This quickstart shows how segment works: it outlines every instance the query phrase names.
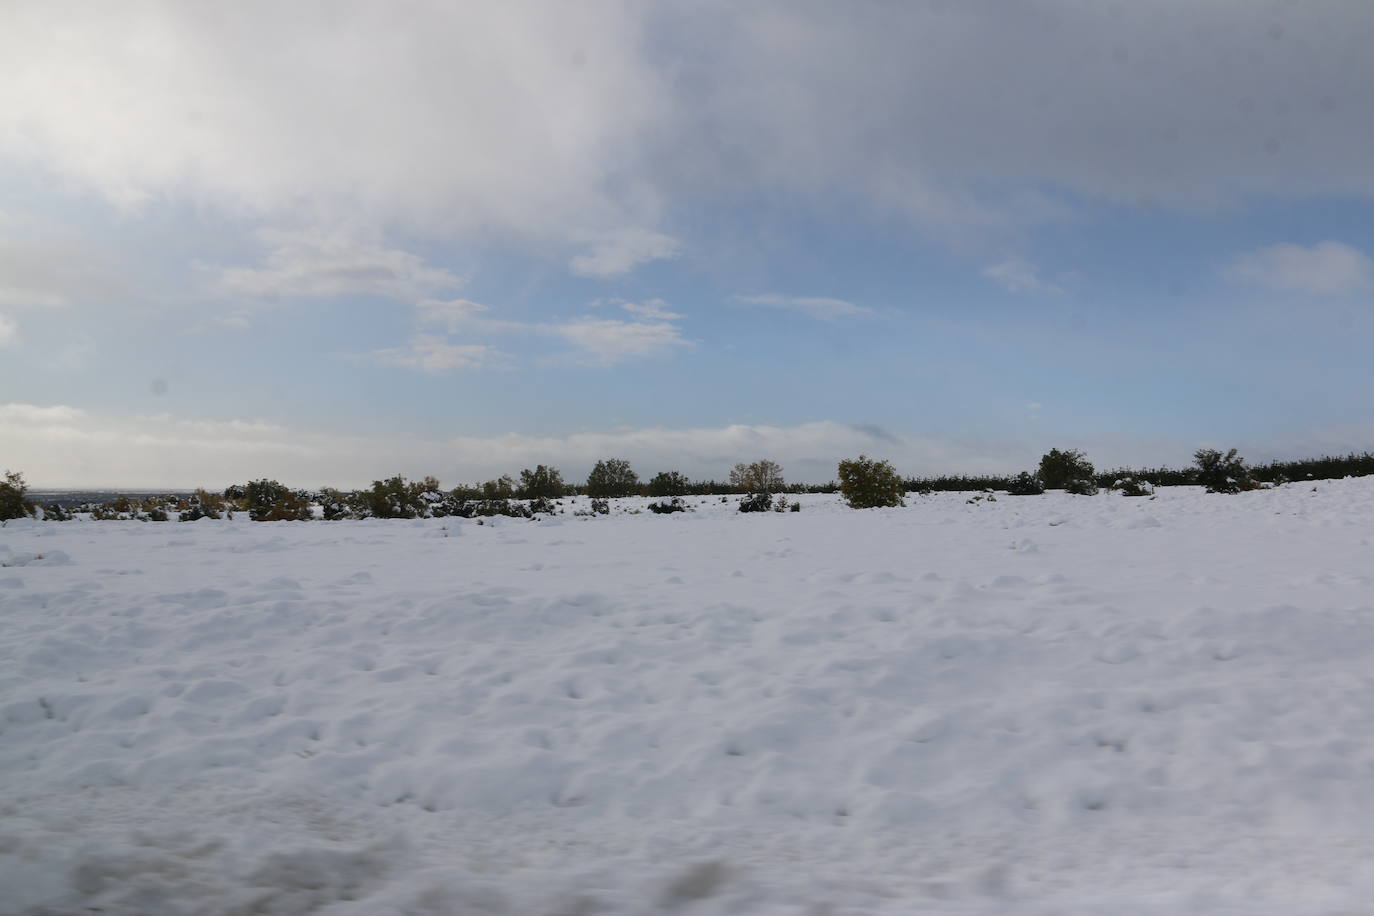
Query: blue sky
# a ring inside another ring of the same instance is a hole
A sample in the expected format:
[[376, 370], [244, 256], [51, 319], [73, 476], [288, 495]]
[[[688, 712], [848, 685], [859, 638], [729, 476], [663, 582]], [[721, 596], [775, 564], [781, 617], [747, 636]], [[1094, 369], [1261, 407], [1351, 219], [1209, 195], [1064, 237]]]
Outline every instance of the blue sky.
[[1252, 460], [1374, 448], [1374, 260], [1374, 60], [1374, 7], [1359, 2], [930, 2], [906, 3], [637, 3], [331, 6], [13, 3], [0, 42], [9, 75], [0, 85], [0, 461], [42, 486], [212, 486], [267, 475], [298, 485], [356, 485], [393, 472], [469, 482], [547, 462], [579, 479], [599, 456], [627, 456], [644, 477], [666, 468], [718, 479], [736, 462], [772, 457], [795, 479], [830, 480], [837, 460], [863, 452], [889, 458], [906, 474], [1019, 471], [1050, 447], [1082, 447], [1099, 465], [1187, 463], [1198, 446], [1239, 447]]

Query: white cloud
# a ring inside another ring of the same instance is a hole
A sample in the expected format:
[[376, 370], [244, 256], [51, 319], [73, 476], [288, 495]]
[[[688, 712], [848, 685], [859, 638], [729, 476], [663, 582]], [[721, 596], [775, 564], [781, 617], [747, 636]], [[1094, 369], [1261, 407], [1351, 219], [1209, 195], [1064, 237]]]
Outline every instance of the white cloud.
[[462, 298], [449, 300], [425, 299], [416, 304], [418, 319], [422, 324], [443, 325], [453, 329], [470, 325], [476, 322], [486, 320], [482, 317], [491, 311], [490, 307]]
[[672, 237], [656, 231], [634, 228], [630, 228], [611, 234], [595, 242], [589, 252], [575, 256], [569, 260], [569, 268], [577, 275], [591, 277], [611, 277], [626, 273], [639, 265], [650, 261], [675, 257], [680, 252], [680, 243]]
[[0, 314], [0, 347], [10, 345], [18, 340], [18, 324], [12, 319], [3, 314]]
[[85, 412], [77, 408], [63, 405], [42, 406], [10, 402], [12, 403], [0, 403], [0, 422], [10, 422], [22, 424], [49, 425], [59, 426], [80, 421], [86, 416]]
[[379, 363], [431, 373], [440, 373], [449, 371], [492, 367], [501, 361], [500, 353], [489, 346], [474, 344], [455, 344], [441, 337], [428, 334], [418, 334], [412, 338], [407, 347], [376, 350], [372, 355]]
[[756, 295], [737, 295], [733, 297], [735, 302], [751, 305], [799, 312], [821, 320], [833, 320], [865, 314], [870, 314], [873, 310], [842, 299], [823, 297], [793, 297], [771, 293]]
[[1357, 292], [1369, 288], [1374, 280], [1374, 263], [1363, 252], [1340, 242], [1326, 241], [1310, 247], [1293, 244], [1280, 244], [1245, 254], [1223, 268], [1223, 274], [1233, 281], [1257, 285], [1283, 292], [1334, 295]]
[[1022, 258], [1011, 258], [1001, 262], [985, 267], [982, 272], [983, 276], [998, 283], [1009, 292], [1015, 294], [1029, 293], [1056, 294], [1063, 292], [1059, 287], [1040, 278], [1038, 268], [1034, 263]]
[[682, 337], [678, 325], [664, 321], [642, 322], [585, 317], [559, 324], [545, 327], [572, 343], [585, 353], [591, 362], [605, 366], [614, 365], [627, 360], [652, 356], [689, 344]]
[[219, 273], [219, 286], [224, 293], [270, 299], [305, 297], [375, 296], [401, 301], [412, 301], [464, 285], [464, 280], [445, 269], [432, 267], [415, 254], [356, 238], [347, 230], [297, 230], [264, 229], [257, 234], [271, 248], [262, 267], [227, 267]]
[[[501, 334], [534, 338], [556, 338], [571, 344], [579, 351], [582, 361], [590, 365], [611, 366], [627, 361], [661, 354], [688, 344], [676, 322], [686, 316], [669, 311], [664, 300], [654, 299], [641, 303], [615, 302], [635, 317], [631, 320], [611, 319], [589, 316], [554, 322], [521, 322], [494, 317], [492, 307], [464, 299], [444, 300], [428, 299], [416, 303], [417, 321], [423, 326], [441, 326], [452, 334]], [[415, 351], [414, 341], [409, 349], [379, 351], [381, 361], [393, 365], [437, 371], [433, 366], [445, 360], [439, 354], [467, 348], [429, 334], [423, 334], [415, 339], [425, 341], [425, 347], [437, 355], [423, 360]], [[459, 353], [450, 357], [459, 364], [440, 368], [473, 368], [488, 364], [486, 360], [476, 358], [471, 364], [460, 362]]]
[[233, 9], [150, 0], [126, 8], [83, 7], [78, 15], [42, 2], [7, 3], [0, 55], [7, 65], [0, 86], [0, 155], [41, 168], [127, 207], [173, 196], [272, 221], [306, 210], [326, 219], [346, 214], [441, 236], [482, 234], [606, 248], [591, 254], [591, 269], [613, 273], [662, 249], [635, 242], [636, 226], [653, 225], [656, 193], [642, 181], [615, 184], [615, 177], [638, 169], [640, 134], [662, 118], [660, 81], [644, 59], [643, 11], [632, 3], [552, 4], [519, 0], [479, 6], [411, 2], [324, 10], [248, 0]]
[[640, 303], [628, 302], [622, 302], [618, 303], [623, 310], [642, 318], [656, 320], [671, 321], [680, 320], [686, 316], [672, 312], [667, 307], [667, 303], [661, 299], [651, 299]]

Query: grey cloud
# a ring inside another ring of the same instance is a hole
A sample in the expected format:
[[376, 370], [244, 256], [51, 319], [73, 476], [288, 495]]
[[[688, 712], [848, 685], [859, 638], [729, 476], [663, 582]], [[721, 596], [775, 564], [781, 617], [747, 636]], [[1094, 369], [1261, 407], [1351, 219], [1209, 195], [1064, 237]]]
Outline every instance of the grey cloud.
[[80, 241], [49, 238], [25, 239], [0, 235], [0, 305], [14, 308], [67, 306], [77, 299], [122, 291], [124, 285], [107, 258]]
[[891, 445], [898, 446], [902, 445], [902, 439], [877, 424], [869, 423], [859, 423], [850, 425], [852, 429], [874, 439]]
[[1249, 0], [1163, 0], [1146, 4], [1087, 4], [1065, 0], [930, 2], [897, 4], [782, 3], [716, 6], [713, 15], [679, 16], [680, 44], [711, 49], [689, 63], [695, 89], [696, 145], [664, 154], [688, 173], [700, 173], [696, 157], [709, 156], [743, 183], [765, 180], [811, 190], [838, 180], [865, 190], [873, 206], [898, 205], [922, 221], [988, 228], [1062, 217], [1068, 198], [1038, 197], [1033, 191], [1063, 191], [1126, 202], [1206, 208], [1247, 193], [1369, 193], [1374, 190], [1374, 163], [1364, 153], [1374, 142], [1374, 120], [1365, 116], [1374, 63], [1365, 50], [1374, 21], [1374, 5], [1331, 0], [1295, 4]]
[[831, 206], [837, 195], [873, 214], [895, 213], [939, 235], [998, 233], [1072, 216], [1082, 198], [1206, 209], [1251, 196], [1374, 193], [1374, 119], [1367, 116], [1374, 77], [1374, 5], [1344, 0], [1155, 0], [1149, 3], [1083, 3], [1076, 0], [857, 2], [632, 2], [366, 5], [334, 8], [249, 2], [226, 7], [168, 2], [84, 6], [77, 15], [55, 4], [19, 1], [8, 5], [0, 45], [7, 76], [0, 84], [0, 157], [47, 171], [129, 207], [170, 196], [270, 219], [305, 208], [326, 216], [349, 214], [433, 235], [553, 244], [575, 273], [606, 278], [691, 247], [672, 227], [675, 208], [747, 188], [766, 188]]

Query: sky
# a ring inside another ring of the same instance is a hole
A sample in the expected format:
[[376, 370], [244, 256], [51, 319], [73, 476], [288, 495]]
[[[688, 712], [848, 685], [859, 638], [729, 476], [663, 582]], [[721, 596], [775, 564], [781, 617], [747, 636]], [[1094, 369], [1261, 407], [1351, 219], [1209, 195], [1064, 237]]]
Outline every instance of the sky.
[[627, 457], [643, 478], [667, 469], [720, 480], [737, 461], [778, 460], [790, 481], [830, 481], [840, 458], [887, 457], [903, 474], [1008, 473], [1032, 466], [1049, 447], [1080, 448], [1100, 467], [1188, 464], [1197, 447], [1237, 447], [1252, 461], [1374, 448], [1374, 5], [1364, 0], [912, 0], [908, 2], [685, 2], [320, 3], [7, 0], [0, 16], [0, 463], [40, 487], [213, 487], [268, 476], [296, 486], [357, 486], [395, 473], [469, 483], [545, 463], [580, 481], [599, 457]]

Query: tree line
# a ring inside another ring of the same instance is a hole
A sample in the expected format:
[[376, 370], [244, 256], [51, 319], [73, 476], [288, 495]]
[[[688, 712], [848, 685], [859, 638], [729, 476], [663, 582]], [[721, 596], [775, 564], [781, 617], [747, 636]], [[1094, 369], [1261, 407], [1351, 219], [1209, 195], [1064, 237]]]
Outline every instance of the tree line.
[[[189, 494], [137, 498], [122, 495], [110, 501], [70, 507], [53, 502], [42, 507], [43, 518], [64, 521], [80, 511], [95, 519], [192, 520], [241, 512], [256, 520], [302, 520], [316, 517], [315, 506], [323, 519], [517, 516], [526, 517], [563, 511], [562, 500], [584, 496], [592, 500], [581, 514], [606, 514], [609, 499], [637, 496], [668, 500], [648, 506], [654, 512], [682, 511], [681, 497], [746, 495], [741, 511], [796, 509], [781, 494], [838, 493], [854, 508], [902, 505], [903, 494], [960, 491], [992, 491], [1027, 496], [1055, 489], [1087, 496], [1108, 488], [1127, 496], [1146, 496], [1159, 486], [1204, 486], [1209, 492], [1230, 493], [1295, 481], [1374, 475], [1374, 452], [1250, 465], [1232, 449], [1225, 453], [1210, 448], [1196, 451], [1192, 467], [1120, 469], [1098, 472], [1080, 449], [1053, 449], [1045, 454], [1035, 469], [1008, 476], [945, 475], [932, 477], [900, 477], [889, 462], [861, 456], [839, 462], [837, 479], [825, 484], [788, 484], [781, 465], [769, 459], [735, 465], [725, 480], [692, 480], [678, 471], [662, 471], [643, 482], [627, 460], [608, 457], [597, 462], [583, 484], [566, 483], [557, 467], [544, 465], [477, 484], [444, 488], [434, 476], [411, 481], [399, 475], [373, 482], [370, 488], [346, 491], [327, 487], [314, 491], [290, 488], [272, 479], [255, 480], [217, 492], [201, 489]], [[0, 483], [0, 521], [39, 515], [22, 474], [7, 471]]]

